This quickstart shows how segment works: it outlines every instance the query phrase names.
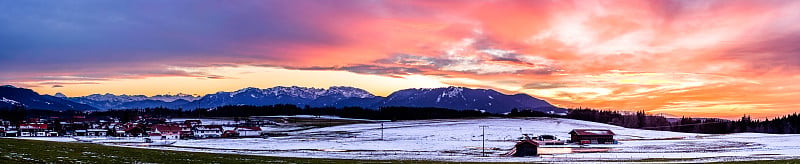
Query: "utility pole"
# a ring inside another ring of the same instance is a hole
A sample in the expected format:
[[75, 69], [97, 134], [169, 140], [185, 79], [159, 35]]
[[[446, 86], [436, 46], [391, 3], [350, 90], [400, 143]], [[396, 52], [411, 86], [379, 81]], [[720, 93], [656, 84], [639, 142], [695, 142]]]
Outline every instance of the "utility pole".
[[381, 140], [383, 140], [384, 134], [384, 124], [385, 123], [381, 122]]
[[482, 126], [478, 126], [482, 128], [482, 134], [483, 132], [482, 138], [483, 136], [482, 143], [482, 156], [485, 156], [485, 128], [489, 126], [484, 125], [480, 125]]

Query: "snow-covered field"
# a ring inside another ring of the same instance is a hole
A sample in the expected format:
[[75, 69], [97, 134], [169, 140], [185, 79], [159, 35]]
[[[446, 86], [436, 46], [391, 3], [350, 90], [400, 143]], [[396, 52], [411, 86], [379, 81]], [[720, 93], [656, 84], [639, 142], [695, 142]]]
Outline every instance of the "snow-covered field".
[[[381, 141], [381, 123], [354, 124], [289, 132], [290, 136], [267, 138], [181, 140], [169, 147], [146, 147], [153, 149], [161, 149], [202, 152], [247, 154], [256, 155], [314, 158], [413, 160], [506, 162], [558, 162], [655, 160], [662, 162], [700, 162], [719, 161], [781, 159], [800, 158], [800, 135], [787, 135], [746, 133], [722, 135], [714, 135], [631, 129], [599, 123], [557, 118], [530, 118], [526, 119], [464, 119], [385, 122]], [[551, 148], [547, 146], [540, 148], [540, 152], [549, 154], [536, 157], [507, 157], [501, 156], [513, 147], [515, 139], [523, 133], [536, 135], [547, 134], [554, 135], [563, 140], [569, 139], [569, 131], [580, 128], [609, 129], [616, 133], [615, 139], [621, 140], [619, 145], [589, 145], [590, 148], [611, 149], [602, 153], [569, 153], [571, 148]], [[487, 156], [481, 156], [482, 125], [485, 125]], [[566, 154], [550, 154], [558, 152]]]

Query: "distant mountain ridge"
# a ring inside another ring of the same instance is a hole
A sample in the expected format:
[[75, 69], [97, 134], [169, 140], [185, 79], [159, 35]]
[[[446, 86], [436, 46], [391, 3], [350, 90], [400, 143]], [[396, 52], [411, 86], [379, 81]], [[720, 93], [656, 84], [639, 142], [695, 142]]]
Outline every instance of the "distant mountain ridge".
[[74, 102], [57, 97], [46, 95], [41, 95], [34, 91], [29, 89], [23, 88], [19, 88], [9, 85], [5, 85], [0, 87], [0, 109], [5, 108], [12, 108], [15, 106], [24, 106], [25, 108], [34, 109], [57, 110], [97, 110], [97, 108], [84, 104]]
[[[343, 86], [336, 86], [325, 89], [321, 88], [290, 86], [292, 87], [278, 86], [264, 89], [250, 87], [230, 92], [222, 91], [200, 97], [182, 94], [174, 95], [162, 95], [150, 97], [139, 95], [128, 95], [96, 94], [79, 97], [67, 97], [60, 93], [49, 97], [66, 100], [79, 104], [90, 106], [96, 109], [133, 109], [162, 107], [175, 109], [180, 108], [184, 109], [211, 108], [228, 105], [252, 105], [259, 106], [263, 105], [290, 104], [299, 106], [320, 107], [358, 107], [375, 109], [388, 106], [419, 107], [432, 107], [462, 110], [481, 110], [493, 113], [502, 113], [509, 112], [513, 108], [533, 110], [552, 113], [563, 113], [567, 111], [556, 107], [543, 100], [524, 94], [507, 95], [490, 89], [473, 89], [462, 87], [424, 88], [416, 88], [400, 90], [393, 93], [386, 97], [376, 96], [365, 90], [359, 88]], [[17, 100], [8, 98], [8, 102]], [[0, 103], [7, 101], [3, 98]]]
[[250, 87], [232, 92], [219, 92], [204, 96], [198, 100], [188, 104], [197, 106], [186, 106], [197, 108], [209, 108], [226, 105], [263, 105], [286, 104], [291, 104], [301, 106], [307, 105], [316, 107], [323, 106], [334, 106], [340, 100], [353, 98], [358, 99], [371, 99], [377, 97], [362, 89], [351, 87], [335, 86], [327, 89], [300, 87], [295, 86], [289, 87], [280, 86], [271, 88], [263, 89]]
[[[509, 112], [512, 108], [525, 109], [540, 109], [547, 113], [544, 108], [550, 108], [555, 107], [543, 100], [535, 98], [525, 94], [506, 95], [491, 89], [471, 89], [463, 87], [448, 87], [444, 88], [406, 89], [398, 91], [391, 94], [377, 106], [395, 106], [418, 107], [434, 107], [463, 110], [484, 110], [493, 113], [500, 113]], [[562, 111], [552, 111], [560, 113]]]
[[186, 103], [199, 99], [199, 97], [186, 94], [166, 95], [158, 95], [150, 97], [143, 95], [116, 95], [108, 93], [104, 94], [94, 94], [86, 96], [76, 97], [67, 97], [60, 93], [56, 93], [55, 96], [60, 97], [75, 102], [92, 106], [99, 109], [126, 109], [152, 107], [162, 107], [177, 108]]

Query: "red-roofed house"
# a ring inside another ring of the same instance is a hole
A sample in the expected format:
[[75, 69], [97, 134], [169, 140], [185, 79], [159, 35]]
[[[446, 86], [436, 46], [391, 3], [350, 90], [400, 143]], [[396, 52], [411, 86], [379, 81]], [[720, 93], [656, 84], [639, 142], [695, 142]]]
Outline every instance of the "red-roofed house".
[[47, 124], [20, 124], [19, 127], [20, 136], [26, 137], [35, 136], [47, 136], [48, 127]]
[[154, 125], [150, 128], [152, 129], [151, 135], [151, 139], [156, 133], [160, 138], [157, 139], [179, 139], [180, 137], [181, 128], [179, 126], [175, 125], [170, 125], [156, 124], [158, 125]]
[[613, 144], [614, 142], [613, 136], [615, 135], [611, 130], [605, 129], [574, 129], [568, 134], [571, 134], [571, 138], [572, 142], [576, 142], [582, 144]]

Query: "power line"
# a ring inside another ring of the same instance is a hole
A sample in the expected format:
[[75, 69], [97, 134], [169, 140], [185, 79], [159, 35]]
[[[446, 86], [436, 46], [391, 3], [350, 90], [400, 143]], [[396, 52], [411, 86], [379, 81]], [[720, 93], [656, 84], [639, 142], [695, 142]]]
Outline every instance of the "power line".
[[482, 142], [482, 156], [485, 156], [486, 155], [485, 150], [486, 150], [485, 143], [485, 128], [489, 126], [486, 125], [480, 125], [482, 126], [478, 126], [482, 128], [482, 134], [483, 132], [482, 137], [483, 137]]

